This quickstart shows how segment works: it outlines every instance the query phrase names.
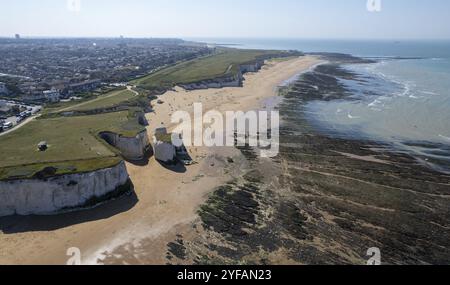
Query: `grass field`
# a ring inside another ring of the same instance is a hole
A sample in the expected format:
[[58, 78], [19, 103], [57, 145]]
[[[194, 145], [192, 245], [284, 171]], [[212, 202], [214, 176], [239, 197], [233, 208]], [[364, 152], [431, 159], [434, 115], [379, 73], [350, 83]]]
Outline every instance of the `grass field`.
[[64, 111], [86, 111], [99, 109], [103, 109], [113, 107], [136, 96], [132, 91], [126, 90], [120, 90], [118, 91], [114, 91], [104, 95], [92, 100], [71, 106], [67, 108], [61, 109]]
[[[0, 141], [0, 152], [2, 156], [0, 163], [0, 179], [11, 177], [29, 177], [46, 166], [58, 167], [59, 174], [66, 173], [83, 172], [113, 166], [122, 160], [115, 150], [104, 142], [97, 136], [99, 132], [108, 131], [131, 137], [144, 129], [133, 116], [131, 110], [92, 116], [68, 117], [61, 117], [50, 119], [36, 120], [10, 134], [3, 136]], [[50, 147], [44, 152], [38, 151], [37, 144], [42, 141], [46, 141]]]
[[210, 56], [185, 62], [159, 71], [155, 73], [134, 81], [132, 83], [140, 87], [148, 89], [159, 88], [170, 88], [178, 84], [186, 84], [200, 81], [208, 79], [213, 79], [230, 74], [237, 73], [239, 65], [250, 62], [255, 61], [258, 57], [271, 55], [280, 52], [257, 50], [220, 49], [218, 53]]

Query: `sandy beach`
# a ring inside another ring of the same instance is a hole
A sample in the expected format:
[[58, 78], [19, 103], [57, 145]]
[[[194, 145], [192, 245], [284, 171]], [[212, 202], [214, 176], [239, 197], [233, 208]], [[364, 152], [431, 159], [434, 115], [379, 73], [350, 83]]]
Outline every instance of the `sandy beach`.
[[[36, 217], [9, 217], [0, 219], [0, 264], [65, 264], [68, 258], [66, 254], [68, 248], [75, 247], [80, 248], [82, 255], [82, 264], [101, 264], [104, 257], [114, 257], [114, 263], [131, 264], [166, 264], [167, 243], [177, 238], [177, 234], [184, 229], [191, 227], [193, 222], [198, 219], [197, 210], [214, 188], [226, 182], [240, 171], [237, 167], [225, 167], [227, 159], [231, 158], [238, 162], [241, 153], [233, 148], [217, 148], [193, 147], [188, 150], [197, 164], [185, 168], [169, 169], [164, 167], [152, 158], [137, 164], [127, 163], [127, 168], [135, 188], [135, 195], [108, 202], [93, 209], [54, 216]], [[158, 98], [164, 103], [153, 102], [155, 112], [147, 114], [149, 135], [152, 136], [154, 129], [162, 125], [171, 128], [170, 119], [173, 112], [180, 110], [193, 112], [193, 103], [199, 102], [203, 103], [204, 110], [216, 109], [222, 112], [238, 110], [244, 111], [263, 108], [267, 99], [276, 96], [277, 87], [285, 81], [321, 62], [318, 58], [307, 56], [283, 61], [268, 62], [259, 73], [246, 74], [243, 88], [230, 88], [187, 91], [180, 88], [168, 92]]]

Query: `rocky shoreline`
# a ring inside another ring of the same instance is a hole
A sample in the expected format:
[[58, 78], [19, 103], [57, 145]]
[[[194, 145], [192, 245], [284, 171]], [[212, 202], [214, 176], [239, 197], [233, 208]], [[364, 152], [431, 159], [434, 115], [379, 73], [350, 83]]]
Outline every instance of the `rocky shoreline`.
[[198, 263], [202, 264], [364, 264], [368, 261], [367, 250], [377, 246], [381, 251], [383, 264], [447, 264], [450, 260], [450, 176], [426, 167], [415, 158], [403, 153], [397, 153], [385, 145], [372, 141], [336, 138], [315, 130], [305, 118], [304, 107], [307, 102], [314, 100], [332, 100], [345, 98], [349, 93], [336, 78], [353, 78], [357, 76], [340, 67], [342, 63], [359, 63], [357, 58], [340, 55], [322, 55], [330, 62], [302, 75], [284, 94], [284, 99], [279, 107], [282, 118], [280, 155], [271, 161], [260, 159], [252, 148], [241, 148], [242, 160], [228, 163], [230, 168], [240, 167], [245, 174], [216, 189], [199, 211], [200, 221], [193, 226], [194, 238], [183, 240], [181, 234], [175, 242], [168, 244], [168, 264]]

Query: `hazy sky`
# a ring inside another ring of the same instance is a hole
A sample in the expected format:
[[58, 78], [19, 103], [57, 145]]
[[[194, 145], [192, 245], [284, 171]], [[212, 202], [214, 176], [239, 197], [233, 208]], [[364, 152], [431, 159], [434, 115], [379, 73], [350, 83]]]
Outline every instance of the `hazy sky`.
[[[12, 36], [16, 33], [26, 36], [115, 36], [123, 35], [130, 37], [257, 37], [308, 38], [385, 38], [394, 39], [417, 38], [443, 38], [450, 39], [450, 0], [381, 0], [382, 8], [381, 12], [368, 12], [367, 7], [367, 0], [0, 0], [0, 36]], [[77, 12], [68, 8], [67, 1], [81, 1], [81, 10]]]

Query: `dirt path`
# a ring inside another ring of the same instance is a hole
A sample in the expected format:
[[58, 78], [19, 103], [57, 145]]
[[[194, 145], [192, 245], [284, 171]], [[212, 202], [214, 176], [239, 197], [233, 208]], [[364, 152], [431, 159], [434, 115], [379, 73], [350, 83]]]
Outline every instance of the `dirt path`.
[[1, 133], [0, 132], [0, 137], [8, 134], [13, 132], [22, 127], [26, 125], [38, 117], [39, 116], [33, 116], [26, 119], [26, 120], [12, 128], [12, 129], [5, 131]]
[[[12, 132], [13, 132], [18, 129], [29, 123], [35, 119], [40, 116], [35, 116], [28, 118], [24, 121], [18, 125], [11, 129], [4, 132], [0, 133], [0, 137]], [[69, 110], [74, 109], [99, 100], [102, 99], [111, 97], [116, 95], [118, 95], [114, 93], [114, 94], [99, 98], [89, 101], [78, 104], [77, 105], [58, 110], [59, 112], [63, 112]], [[127, 86], [127, 90], [130, 91], [136, 95], [134, 96], [139, 96], [138, 92], [132, 89], [132, 86]]]
[[[63, 112], [68, 111], [75, 110], [78, 108], [97, 101], [116, 96], [121, 93], [119, 92], [121, 91], [113, 91], [113, 93], [109, 95], [105, 96], [99, 96], [98, 98], [91, 100], [78, 104], [65, 108], [58, 110], [58, 112]], [[136, 95], [134, 96], [138, 96], [140, 94], [136, 91], [134, 89], [133, 91], [131, 86], [127, 86], [127, 90], [130, 91]]]

